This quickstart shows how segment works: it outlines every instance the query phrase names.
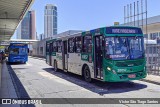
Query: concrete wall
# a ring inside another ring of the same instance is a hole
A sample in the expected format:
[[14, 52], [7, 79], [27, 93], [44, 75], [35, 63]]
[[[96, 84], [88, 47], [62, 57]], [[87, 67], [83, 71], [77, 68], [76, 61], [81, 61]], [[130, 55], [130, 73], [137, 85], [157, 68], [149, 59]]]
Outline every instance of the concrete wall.
[[32, 56], [45, 57], [46, 43], [47, 40], [41, 40], [43, 41], [39, 41], [33, 44], [33, 47]]

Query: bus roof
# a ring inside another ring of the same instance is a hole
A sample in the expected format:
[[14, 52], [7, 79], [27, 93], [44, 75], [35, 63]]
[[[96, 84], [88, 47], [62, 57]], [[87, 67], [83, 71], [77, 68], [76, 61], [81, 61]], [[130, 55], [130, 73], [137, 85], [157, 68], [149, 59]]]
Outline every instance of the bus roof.
[[70, 35], [58, 37], [57, 36], [56, 40], [67, 40], [67, 39], [79, 36], [81, 36], [81, 32], [79, 33], [77, 33]]
[[53, 39], [48, 40], [45, 42], [49, 42], [47, 43], [57, 40], [55, 38]]
[[67, 35], [63, 36], [56, 37], [50, 40], [45, 41], [47, 42], [51, 42], [55, 40], [65, 40], [69, 38], [80, 36], [81, 36], [81, 33], [83, 32], [77, 32], [79, 33], [75, 33], [70, 35], [65, 36]]
[[12, 44], [26, 44], [28, 43], [23, 43], [19, 42], [21, 43], [17, 42], [15, 43], [9, 43]]
[[[142, 32], [141, 28], [133, 26], [126, 26], [122, 25], [118, 26], [117, 25], [115, 26], [108, 26], [95, 29], [87, 31], [82, 31], [75, 33], [66, 35], [66, 33], [64, 36], [62, 35], [51, 39], [46, 41], [47, 42], [49, 43], [55, 40], [65, 40], [69, 38], [80, 36], [85, 34], [100, 33], [116, 34], [118, 34], [116, 33], [121, 34], [122, 31], [120, 32], [121, 31], [116, 29], [120, 28], [118, 29], [123, 29], [123, 33], [126, 34], [124, 33], [128, 34], [126, 33], [130, 34], [128, 33], [136, 34], [134, 33], [138, 34], [142, 34]], [[115, 29], [116, 28], [115, 32], [112, 32], [112, 29]], [[105, 28], [106, 30], [105, 31], [107, 32], [104, 32], [104, 30]]]
[[128, 28], [135, 29], [142, 29], [140, 27], [132, 26], [118, 25], [120, 26], [115, 25], [117, 26], [110, 26], [102, 27], [91, 30], [82, 32], [82, 34], [87, 34], [85, 33], [89, 34], [97, 32], [99, 32], [103, 29], [107, 29], [116, 28], [124, 28], [128, 29], [126, 28], [130, 29]]
[[116, 26], [118, 25], [114, 26], [108, 26], [111, 27], [116, 27], [114, 28], [119, 27], [126, 27], [135, 28], [139, 28], [141, 27], [131, 26], [122, 25]]
[[28, 44], [24, 43], [10, 43], [9, 47], [18, 46], [16, 47], [28, 46]]

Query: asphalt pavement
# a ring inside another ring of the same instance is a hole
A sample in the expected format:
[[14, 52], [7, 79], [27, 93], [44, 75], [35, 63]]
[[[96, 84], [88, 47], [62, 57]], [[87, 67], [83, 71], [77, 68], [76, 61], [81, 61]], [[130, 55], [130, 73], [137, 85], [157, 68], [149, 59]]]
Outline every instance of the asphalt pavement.
[[[156, 84], [150, 83], [145, 81], [141, 81], [137, 80], [128, 82], [106, 83], [94, 80], [92, 83], [88, 83], [83, 80], [82, 77], [71, 73], [66, 73], [62, 71], [55, 72], [53, 68], [45, 63], [45, 59], [41, 58], [33, 57], [29, 57], [29, 61], [25, 64], [9, 64], [3, 63], [2, 66], [2, 86], [0, 92], [0, 98], [54, 98], [58, 98], [62, 99], [67, 98], [83, 98], [79, 100], [84, 100], [84, 98], [107, 98], [111, 101], [116, 102], [115, 98], [160, 98], [160, 86]], [[136, 105], [134, 104], [95, 104], [73, 104], [69, 102], [66, 103], [68, 104], [60, 104], [48, 105], [50, 104], [42, 105], [37, 104], [35, 105], [31, 105], [29, 106], [43, 107], [64, 106], [73, 107], [98, 106], [102, 107], [106, 106], [117, 107], [122, 106], [126, 107], [142, 106], [146, 107], [147, 106], [152, 106], [147, 104]], [[160, 105], [154, 104], [153, 106], [157, 106], [158, 107]], [[149, 75], [147, 79], [152, 77], [150, 76]], [[153, 75], [152, 78], [156, 79]], [[10, 105], [11, 107], [16, 105]], [[4, 94], [4, 93], [8, 93], [9, 94]], [[158, 80], [157, 76], [156, 80]]]

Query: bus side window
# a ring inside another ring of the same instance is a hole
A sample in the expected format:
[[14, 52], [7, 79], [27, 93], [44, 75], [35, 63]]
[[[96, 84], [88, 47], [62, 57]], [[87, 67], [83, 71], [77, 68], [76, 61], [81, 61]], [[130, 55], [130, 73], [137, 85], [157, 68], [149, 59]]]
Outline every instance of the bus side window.
[[50, 52], [53, 52], [53, 43], [54, 42], [50, 43]]
[[55, 40], [53, 43], [53, 50], [52, 48], [53, 52], [57, 52], [57, 44]]
[[48, 53], [49, 51], [49, 43], [47, 43], [46, 50]]
[[75, 47], [75, 39], [74, 38], [70, 38], [69, 40], [68, 38], [68, 52], [70, 53], [74, 53]]
[[58, 42], [57, 40], [58, 52], [59, 53], [63, 52], [62, 51], [62, 41], [60, 39]]
[[82, 40], [81, 39], [83, 38], [79, 37], [76, 37], [75, 41], [76, 41], [75, 51], [76, 53], [80, 53], [82, 48]]
[[86, 36], [83, 38], [83, 52], [86, 53], [91, 53], [92, 51], [92, 36], [90, 35]]

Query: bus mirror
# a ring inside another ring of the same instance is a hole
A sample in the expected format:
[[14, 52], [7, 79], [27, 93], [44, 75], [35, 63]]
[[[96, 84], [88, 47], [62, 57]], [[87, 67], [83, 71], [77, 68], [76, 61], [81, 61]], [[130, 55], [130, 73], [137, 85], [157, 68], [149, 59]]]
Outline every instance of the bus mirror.
[[29, 47], [28, 49], [28, 54], [29, 52]]

